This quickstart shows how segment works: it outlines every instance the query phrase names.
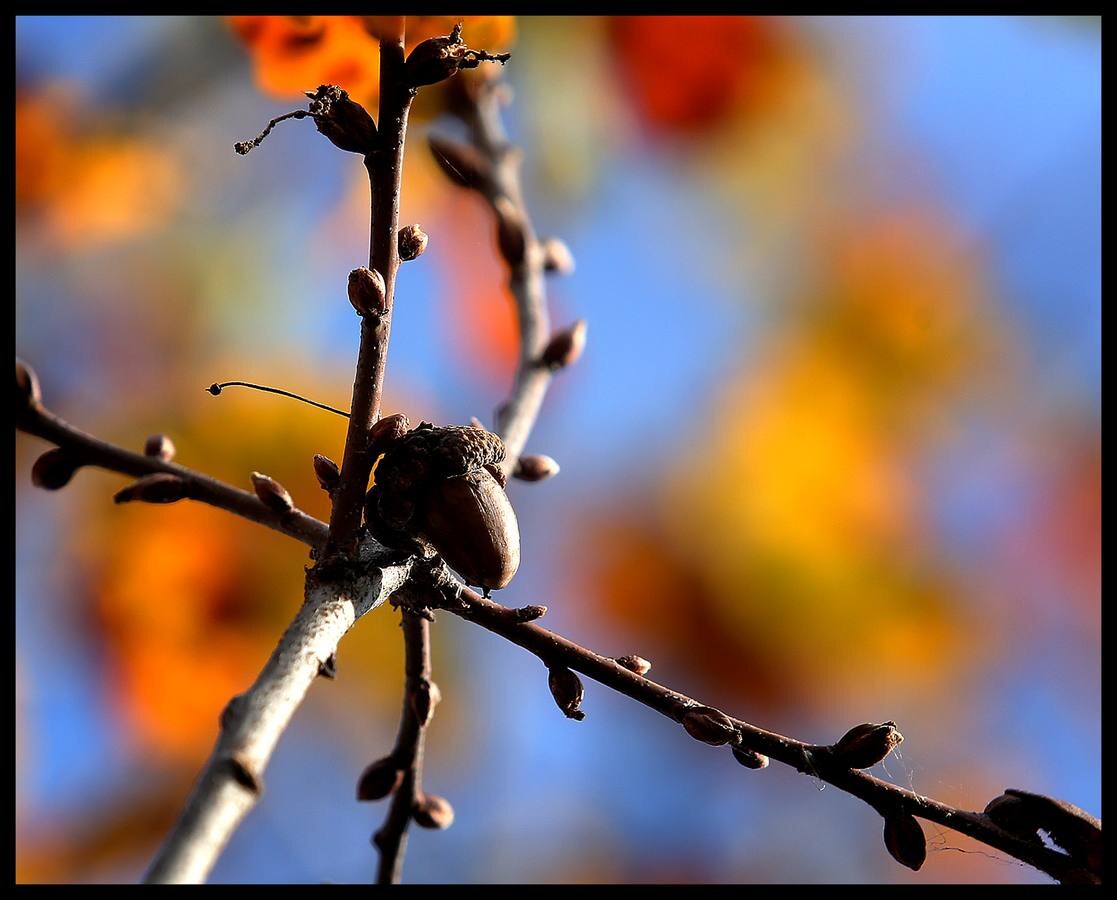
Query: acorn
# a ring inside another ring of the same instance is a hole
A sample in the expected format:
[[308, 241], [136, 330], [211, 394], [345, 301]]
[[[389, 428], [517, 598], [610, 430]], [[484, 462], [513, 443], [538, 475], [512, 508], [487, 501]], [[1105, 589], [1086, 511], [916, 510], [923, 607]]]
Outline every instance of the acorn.
[[428, 548], [439, 554], [468, 583], [489, 590], [507, 586], [519, 566], [519, 534], [516, 516], [500, 482], [490, 471], [504, 459], [505, 447], [497, 434], [472, 426], [434, 426], [426, 421], [405, 434], [387, 442], [375, 471], [374, 484], [366, 496], [365, 522], [373, 536], [386, 545], [414, 550]]

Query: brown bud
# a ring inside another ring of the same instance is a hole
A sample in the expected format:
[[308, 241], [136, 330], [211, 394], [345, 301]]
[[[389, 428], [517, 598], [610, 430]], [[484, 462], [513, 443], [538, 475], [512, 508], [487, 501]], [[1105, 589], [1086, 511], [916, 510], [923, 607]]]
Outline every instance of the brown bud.
[[723, 745], [735, 741], [738, 736], [737, 730], [730, 718], [718, 710], [708, 707], [699, 707], [688, 711], [682, 719], [682, 723], [687, 732], [695, 739], [712, 745]]
[[544, 267], [546, 271], [562, 275], [567, 275], [573, 273], [575, 266], [575, 262], [571, 252], [566, 244], [560, 238], [547, 238], [542, 244]]
[[338, 148], [368, 156], [376, 149], [377, 135], [375, 123], [363, 106], [351, 99], [346, 91], [335, 85], [320, 85], [315, 92], [306, 92], [311, 101], [309, 111], [315, 120], [316, 128]]
[[340, 483], [340, 470], [336, 463], [322, 454], [315, 454], [313, 461], [314, 471], [319, 484], [323, 490], [332, 495]]
[[360, 267], [351, 271], [348, 281], [348, 297], [355, 310], [362, 316], [370, 315], [381, 316], [387, 311], [386, 289], [383, 277], [377, 270]]
[[616, 662], [623, 667], [641, 676], [647, 674], [650, 670], [652, 666], [651, 662], [637, 655], [629, 655], [616, 658]]
[[557, 474], [560, 470], [558, 463], [550, 456], [538, 454], [520, 456], [512, 473], [515, 478], [529, 482], [536, 482], [545, 480]]
[[553, 336], [543, 352], [540, 360], [541, 365], [554, 371], [571, 365], [579, 359], [585, 347], [587, 324], [585, 320], [578, 320], [573, 325]]
[[732, 752], [734, 757], [738, 763], [747, 768], [754, 769], [762, 769], [768, 766], [770, 762], [769, 758], [765, 755], [749, 749], [737, 747], [733, 747]]
[[66, 485], [80, 466], [75, 457], [68, 451], [61, 448], [54, 448], [43, 453], [35, 462], [31, 471], [31, 479], [34, 486], [47, 490], [56, 490]]
[[144, 454], [149, 457], [157, 458], [167, 462], [171, 461], [175, 455], [176, 449], [172, 441], [168, 436], [161, 434], [157, 434], [149, 437], [145, 443], [144, 450]]
[[551, 692], [558, 706], [566, 717], [579, 721], [583, 720], [585, 716], [580, 707], [584, 694], [584, 687], [579, 677], [570, 669], [563, 667], [556, 667], [549, 670], [548, 684]]
[[428, 242], [428, 236], [417, 223], [400, 228], [397, 233], [399, 257], [403, 261], [409, 261], [418, 258], [426, 249]]
[[369, 443], [370, 451], [374, 456], [386, 451], [389, 446], [407, 432], [409, 427], [409, 420], [404, 414], [394, 414], [382, 418], [372, 426], [369, 432]]
[[857, 769], [869, 768], [885, 759], [891, 751], [903, 741], [903, 735], [896, 729], [894, 721], [881, 724], [868, 723], [856, 726], [845, 734], [831, 749], [835, 761], [842, 765]]
[[33, 369], [17, 357], [15, 361], [15, 387], [16, 409], [20, 411], [37, 406], [41, 403], [41, 393], [37, 377]]
[[336, 678], [337, 672], [337, 666], [336, 653], [331, 653], [325, 660], [319, 662], [318, 671], [319, 676], [332, 680]]
[[409, 697], [410, 704], [419, 726], [424, 727], [429, 724], [435, 708], [441, 699], [441, 693], [436, 683], [423, 679]]
[[253, 471], [250, 476], [256, 495], [268, 508], [277, 513], [283, 513], [290, 512], [294, 507], [293, 501], [288, 491], [278, 482], [266, 475]]
[[188, 497], [188, 483], [181, 477], [167, 473], [156, 473], [141, 478], [116, 493], [113, 498], [116, 504], [135, 501], [153, 503], [171, 503]]
[[425, 794], [417, 802], [412, 812], [412, 816], [416, 824], [423, 828], [444, 830], [450, 826], [454, 819], [454, 812], [452, 806], [445, 798], [431, 794]]
[[1016, 789], [1007, 789], [1004, 793], [990, 802], [983, 812], [1004, 830], [1022, 839], [1040, 843], [1039, 830], [1045, 832], [1055, 844], [1094, 874], [1101, 874], [1101, 822], [1090, 814], [1068, 802]]
[[359, 779], [357, 787], [357, 801], [378, 801], [395, 792], [403, 781], [405, 774], [392, 757], [386, 757], [372, 763], [364, 770]]
[[518, 570], [520, 554], [518, 525], [514, 511], [504, 491], [487, 470], [478, 468], [463, 475], [435, 480], [426, 491], [422, 503], [423, 514], [419, 526], [420, 536], [433, 545], [449, 566], [461, 575], [467, 583], [490, 589], [504, 588]]
[[527, 240], [525, 225], [521, 214], [507, 197], [501, 196], [494, 201], [494, 210], [496, 214], [498, 247], [502, 256], [510, 266], [514, 268], [522, 264], [526, 256]]
[[545, 615], [548, 607], [540, 605], [531, 605], [514, 609], [516, 619], [520, 622], [527, 622], [535, 620]]
[[908, 813], [896, 812], [885, 817], [884, 832], [884, 842], [889, 853], [901, 864], [917, 872], [926, 860], [926, 839], [922, 828], [916, 819]]
[[492, 167], [488, 160], [472, 146], [432, 135], [428, 140], [432, 156], [441, 169], [452, 182], [460, 186], [479, 190], [484, 188], [492, 179]]
[[408, 84], [415, 87], [438, 83], [456, 74], [459, 68], [459, 58], [465, 45], [461, 37], [461, 24], [455, 25], [450, 35], [434, 37], [420, 42], [407, 57], [405, 72]]

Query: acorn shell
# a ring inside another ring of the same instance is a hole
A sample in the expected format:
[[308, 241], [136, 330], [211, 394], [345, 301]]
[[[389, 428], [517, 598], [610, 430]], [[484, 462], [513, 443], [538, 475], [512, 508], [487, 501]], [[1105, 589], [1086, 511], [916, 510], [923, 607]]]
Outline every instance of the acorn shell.
[[420, 535], [440, 553], [444, 560], [470, 584], [492, 589], [502, 588], [508, 584], [518, 569], [520, 554], [518, 525], [514, 511], [503, 489], [487, 470], [479, 468], [462, 475], [435, 481], [425, 492], [419, 523]]

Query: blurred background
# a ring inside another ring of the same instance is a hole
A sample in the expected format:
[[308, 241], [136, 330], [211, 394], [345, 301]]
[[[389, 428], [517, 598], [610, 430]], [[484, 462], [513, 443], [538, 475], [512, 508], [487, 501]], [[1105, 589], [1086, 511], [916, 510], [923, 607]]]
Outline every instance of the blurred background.
[[[655, 663], [650, 677], [775, 731], [827, 743], [858, 722], [895, 719], [907, 740], [874, 774], [971, 810], [1011, 786], [1057, 796], [1100, 816], [1100, 22], [1090, 18], [465, 18], [470, 45], [510, 49], [508, 130], [525, 151], [525, 191], [538, 230], [568, 242], [578, 269], [549, 285], [555, 326], [586, 317], [590, 336], [583, 361], [556, 379], [528, 448], [559, 460], [558, 478], [509, 488], [522, 528], [523, 564], [501, 603], [548, 605], [547, 626], [610, 656], [637, 652]], [[38, 371], [46, 404], [79, 427], [136, 450], [150, 433], [170, 434], [181, 462], [247, 488], [250, 470], [270, 473], [313, 515], [329, 515], [310, 463], [317, 451], [340, 460], [345, 422], [272, 395], [203, 392], [213, 380], [254, 379], [347, 407], [359, 330], [344, 290], [349, 269], [368, 261], [368, 182], [358, 157], [337, 151], [306, 122], [284, 123], [247, 159], [231, 149], [323, 81], [375, 104], [378, 52], [354, 18], [22, 18], [16, 20], [16, 352]], [[138, 880], [213, 745], [220, 709], [251, 682], [301, 600], [306, 550], [294, 541], [199, 504], [113, 506], [122, 477], [88, 468], [57, 494], [33, 489], [28, 471], [45, 443], [16, 435], [16, 860], [18, 881]], [[1043, 875], [928, 823], [929, 855], [921, 873], [900, 868], [884, 850], [879, 817], [861, 802], [779, 765], [751, 773], [652, 712], [588, 681], [583, 723], [563, 718], [534, 656], [445, 614], [434, 629], [434, 675], [445, 696], [429, 734], [425, 786], [451, 799], [458, 818], [446, 833], [411, 829], [407, 882], [1044, 882]], [[358, 773], [393, 745], [403, 680], [397, 614], [384, 608], [360, 622], [339, 647], [337, 681], [316, 683], [266, 771], [267, 790], [214, 869], [214, 882], [368, 882], [376, 869], [369, 841], [386, 808], [354, 801]], [[425, 92], [412, 114], [401, 221], [422, 223], [431, 247], [399, 276], [384, 409], [420, 420], [490, 423], [514, 371], [514, 320], [488, 211], [476, 196], [447, 184], [425, 150], [426, 133], [456, 134], [437, 89]], [[414, 18], [409, 37], [446, 33], [453, 19]]]

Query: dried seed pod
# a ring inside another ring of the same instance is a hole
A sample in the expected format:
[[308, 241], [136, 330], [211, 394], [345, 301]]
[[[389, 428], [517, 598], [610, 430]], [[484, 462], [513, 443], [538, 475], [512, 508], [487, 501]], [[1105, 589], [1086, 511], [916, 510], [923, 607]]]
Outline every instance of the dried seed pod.
[[397, 790], [403, 781], [405, 773], [391, 756], [376, 761], [367, 766], [359, 778], [357, 786], [357, 801], [378, 801], [388, 796]]
[[161, 434], [151, 435], [146, 441], [144, 448], [144, 454], [149, 457], [157, 458], [167, 462], [171, 461], [175, 455], [176, 449], [172, 441], [167, 435]]
[[416, 824], [423, 828], [444, 830], [450, 826], [454, 819], [454, 812], [452, 806], [445, 798], [431, 794], [425, 794], [417, 802], [412, 812], [412, 816]]
[[897, 729], [894, 722], [889, 721], [881, 724], [866, 723], [856, 726], [849, 731], [835, 744], [830, 749], [835, 761], [850, 768], [862, 769], [871, 767], [886, 758], [891, 751], [903, 741], [903, 736]]
[[688, 711], [682, 719], [682, 723], [687, 732], [695, 739], [711, 745], [722, 745], [733, 742], [738, 738], [737, 730], [731, 719], [720, 711], [710, 707], [699, 707]]
[[33, 465], [31, 472], [31, 479], [34, 486], [47, 490], [56, 490], [66, 485], [80, 466], [78, 460], [71, 452], [61, 448], [54, 448], [43, 453]]
[[136, 501], [161, 504], [175, 502], [189, 496], [189, 486], [187, 481], [179, 476], [167, 473], [156, 473], [141, 478], [116, 493], [113, 498], [116, 504]]
[[628, 655], [614, 659], [618, 664], [640, 676], [646, 675], [650, 670], [652, 666], [651, 662], [637, 655]]
[[348, 280], [348, 297], [355, 310], [362, 316], [382, 316], [387, 310], [386, 288], [384, 280], [379, 270], [358, 267], [350, 272]]
[[510, 266], [514, 268], [521, 265], [526, 258], [527, 241], [526, 228], [522, 215], [507, 197], [501, 196], [495, 200], [493, 207], [496, 214], [498, 247], [502, 256]]
[[916, 819], [908, 813], [896, 812], [885, 816], [884, 831], [884, 842], [889, 853], [901, 864], [917, 872], [926, 860], [926, 839], [922, 828]]
[[584, 349], [586, 340], [587, 324], [585, 320], [578, 320], [572, 326], [553, 336], [545, 348], [540, 359], [541, 365], [554, 371], [571, 365], [579, 359]]
[[546, 614], [547, 610], [547, 606], [537, 605], [531, 605], [514, 609], [516, 619], [520, 622], [529, 622], [540, 618]]
[[268, 476], [258, 472], [252, 472], [250, 476], [257, 497], [272, 511], [280, 514], [290, 512], [295, 506], [289, 493], [280, 483]]
[[459, 22], [452, 30], [450, 36], [438, 36], [420, 42], [407, 57], [405, 72], [407, 83], [415, 87], [438, 83], [456, 74], [459, 69], [459, 58], [465, 45], [461, 37], [462, 26]]
[[409, 693], [409, 701], [413, 712], [420, 727], [424, 727], [429, 724], [436, 706], [441, 700], [441, 693], [436, 683], [423, 679], [413, 692]]
[[417, 223], [400, 228], [397, 233], [397, 239], [399, 256], [402, 261], [409, 261], [418, 258], [425, 250], [429, 240], [427, 235]]
[[584, 687], [578, 675], [568, 668], [562, 667], [557, 667], [549, 669], [548, 683], [551, 693], [560, 709], [566, 717], [579, 721], [583, 720], [585, 716], [580, 707], [584, 694]]
[[768, 766], [770, 762], [769, 758], [765, 755], [749, 749], [737, 747], [733, 747], [732, 752], [734, 757], [738, 763], [747, 768], [754, 769], [762, 769]]
[[542, 241], [543, 258], [545, 271], [561, 275], [568, 275], [574, 271], [575, 263], [573, 256], [567, 245], [561, 239], [552, 237]]
[[363, 106], [351, 99], [346, 91], [336, 85], [320, 85], [315, 92], [306, 92], [310, 99], [309, 112], [314, 119], [318, 131], [327, 137], [333, 144], [341, 149], [367, 156], [375, 150], [377, 145], [377, 134], [375, 122]]
[[557, 474], [560, 470], [558, 463], [550, 456], [539, 454], [529, 454], [519, 457], [512, 474], [517, 479], [529, 482], [536, 482], [545, 480]]
[[15, 395], [17, 411], [23, 411], [41, 404], [41, 393], [37, 377], [33, 369], [17, 357], [15, 361]]
[[492, 180], [492, 167], [489, 161], [472, 146], [456, 141], [432, 135], [427, 141], [433, 157], [440, 168], [452, 182], [462, 187], [480, 190]]
[[315, 454], [313, 461], [314, 471], [319, 484], [331, 496], [340, 484], [340, 470], [336, 463], [322, 454]]

